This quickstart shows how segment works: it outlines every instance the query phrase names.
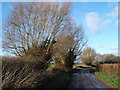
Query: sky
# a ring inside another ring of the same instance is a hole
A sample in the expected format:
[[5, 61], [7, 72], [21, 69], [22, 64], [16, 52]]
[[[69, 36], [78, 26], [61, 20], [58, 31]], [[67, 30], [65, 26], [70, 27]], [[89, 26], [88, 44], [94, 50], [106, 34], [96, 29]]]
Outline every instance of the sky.
[[86, 36], [88, 40], [87, 46], [89, 46], [95, 49], [97, 53], [104, 54], [108, 53], [112, 53], [116, 55], [118, 54], [118, 22], [118, 3], [108, 2], [82, 2], [84, 3], [78, 2], [80, 3], [73, 3], [73, 5], [72, 16], [75, 21], [77, 24], [82, 25], [84, 30], [85, 30]]
[[2, 40], [2, 33], [1, 35], [2, 31], [2, 3], [0, 1], [0, 56], [2, 53], [2, 46], [1, 48], [2, 44], [1, 46], [2, 42], [1, 44]]
[[[75, 23], [76, 21], [77, 25], [82, 25], [83, 29], [85, 32], [86, 39], [88, 39], [88, 43], [87, 43], [86, 47], [89, 46], [95, 49], [97, 53], [104, 54], [111, 53], [117, 55], [118, 53], [118, 3], [116, 2], [112, 3], [114, 2], [76, 2], [72, 3], [71, 17], [73, 18], [73, 19]], [[8, 3], [2, 2], [2, 24], [4, 24], [9, 14], [12, 9], [12, 8], [15, 3], [6, 2]], [[0, 49], [0, 55], [3, 54], [1, 50], [3, 49]], [[0, 33], [1, 35], [1, 31]]]

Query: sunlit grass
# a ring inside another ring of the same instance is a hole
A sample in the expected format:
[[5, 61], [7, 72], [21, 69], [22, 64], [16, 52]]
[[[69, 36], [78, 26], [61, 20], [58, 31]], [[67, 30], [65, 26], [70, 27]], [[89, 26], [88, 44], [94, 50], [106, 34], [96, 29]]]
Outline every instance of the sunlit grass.
[[54, 64], [50, 64], [49, 67], [56, 67], [58, 65]]
[[114, 78], [105, 74], [101, 72], [95, 72], [95, 76], [99, 78], [105, 83], [110, 86], [114, 88], [118, 88], [118, 82], [120, 79], [116, 78]]

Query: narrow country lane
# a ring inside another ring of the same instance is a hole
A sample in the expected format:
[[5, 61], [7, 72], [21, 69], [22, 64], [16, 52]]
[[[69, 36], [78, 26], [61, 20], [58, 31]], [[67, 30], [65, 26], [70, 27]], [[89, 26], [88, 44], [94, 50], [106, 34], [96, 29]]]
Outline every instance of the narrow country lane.
[[91, 74], [89, 68], [86, 68], [76, 73], [74, 73], [74, 75], [72, 79], [68, 88], [107, 88], [101, 84], [94, 76], [92, 73]]

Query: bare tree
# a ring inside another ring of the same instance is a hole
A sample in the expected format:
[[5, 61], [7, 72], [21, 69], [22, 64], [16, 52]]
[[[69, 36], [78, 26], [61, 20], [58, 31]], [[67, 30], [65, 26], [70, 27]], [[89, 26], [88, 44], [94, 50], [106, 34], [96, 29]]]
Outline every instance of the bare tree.
[[91, 65], [92, 63], [95, 59], [96, 54], [95, 50], [90, 47], [86, 47], [88, 48], [85, 48], [82, 52], [80, 56], [81, 59], [84, 64]]
[[[6, 51], [21, 57], [32, 57], [36, 60], [38, 56], [42, 61], [46, 62], [52, 57], [59, 57], [58, 60], [56, 58], [56, 61], [63, 63], [70, 61], [72, 67], [73, 62], [78, 55], [80, 54], [82, 49], [87, 42], [85, 39], [84, 32], [81, 26], [77, 26], [75, 23], [74, 24], [70, 15], [71, 8], [71, 4], [69, 3], [61, 3], [63, 4], [57, 3], [47, 3], [39, 2], [41, 3], [36, 2], [38, 3], [19, 3], [15, 5], [11, 13], [8, 18], [6, 23], [4, 27], [3, 48]], [[54, 48], [58, 47], [57, 48], [57, 49]]]
[[113, 54], [105, 54], [105, 56], [104, 60], [105, 58], [104, 63], [118, 63], [118, 59], [119, 57]]
[[60, 33], [62, 34], [60, 34], [58, 38], [57, 36], [57, 41], [54, 45], [52, 50], [54, 58], [55, 58], [56, 63], [62, 65], [60, 66], [65, 66], [67, 68], [71, 69], [74, 63], [73, 63], [76, 58], [80, 53], [82, 49], [86, 43], [87, 42], [84, 36], [84, 32], [82, 28], [83, 27], [78, 27], [77, 25], [72, 23], [73, 24], [71, 24], [64, 29], [66, 30]]
[[69, 23], [65, 21], [67, 21], [68, 20], [70, 11], [70, 4], [66, 3], [65, 3], [61, 5], [58, 3], [44, 3], [40, 2], [42, 3], [19, 3], [15, 5], [12, 11], [7, 20], [7, 22], [4, 27], [4, 35], [3, 46], [4, 50], [6, 50], [18, 56], [26, 56], [30, 54], [35, 51], [36, 51], [34, 47], [39, 46], [44, 43], [45, 46], [47, 46], [47, 52], [49, 51], [52, 44], [52, 42], [58, 33], [62, 31]]

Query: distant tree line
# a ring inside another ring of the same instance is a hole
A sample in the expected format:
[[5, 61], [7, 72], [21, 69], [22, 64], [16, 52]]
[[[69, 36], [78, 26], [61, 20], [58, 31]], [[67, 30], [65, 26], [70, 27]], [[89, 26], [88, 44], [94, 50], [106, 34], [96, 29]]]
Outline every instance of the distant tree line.
[[88, 47], [84, 49], [81, 54], [80, 57], [83, 63], [88, 65], [97, 64], [95, 65], [106, 63], [120, 63], [120, 56], [117, 56], [113, 54], [106, 54], [100, 55], [102, 54], [97, 54], [95, 50], [93, 48], [89, 47]]
[[113, 54], [102, 54], [104, 55], [97, 54], [96, 58], [96, 62], [99, 62], [100, 64], [107, 63], [120, 63], [120, 56], [117, 56]]

